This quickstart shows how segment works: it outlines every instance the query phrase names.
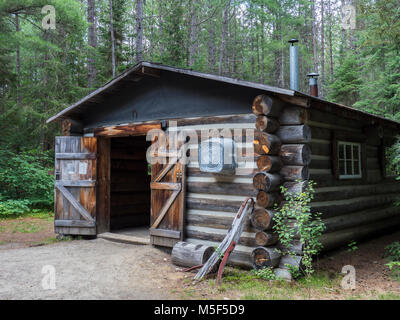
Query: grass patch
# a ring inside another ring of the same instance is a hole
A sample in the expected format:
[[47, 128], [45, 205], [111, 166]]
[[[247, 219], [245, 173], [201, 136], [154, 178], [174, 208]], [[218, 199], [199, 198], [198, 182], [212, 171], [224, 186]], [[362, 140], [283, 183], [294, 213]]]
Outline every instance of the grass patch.
[[26, 220], [23, 218], [18, 218], [12, 221], [11, 221], [5, 225], [1, 226], [0, 227], [0, 232], [19, 233], [34, 233], [42, 231], [45, 227], [41, 221], [39, 220]]
[[331, 274], [327, 272], [316, 272], [310, 276], [309, 280], [302, 278], [295, 282], [287, 282], [283, 280], [268, 280], [262, 279], [254, 273], [236, 268], [227, 267], [224, 271], [221, 287], [216, 287], [216, 280], [212, 279], [204, 280], [206, 281], [210, 291], [221, 294], [227, 293], [232, 294], [244, 300], [283, 300], [308, 299], [310, 294], [314, 297], [320, 297], [324, 294], [332, 292], [340, 292], [340, 281], [341, 277], [337, 274]]
[[0, 216], [0, 221], [6, 221], [20, 219], [29, 218], [33, 218], [44, 219], [48, 221], [53, 220], [54, 218], [54, 213], [51, 211], [43, 209], [34, 209], [27, 211], [23, 214], [16, 216], [10, 215]]
[[24, 214], [17, 217], [10, 216], [0, 217], [0, 233], [4, 232], [11, 233], [36, 233], [41, 231], [46, 228], [46, 222], [51, 222], [54, 218], [54, 214], [47, 210], [43, 210], [36, 209], [28, 211]]
[[386, 293], [378, 295], [378, 299], [381, 300], [400, 300], [400, 295], [399, 293], [387, 292]]

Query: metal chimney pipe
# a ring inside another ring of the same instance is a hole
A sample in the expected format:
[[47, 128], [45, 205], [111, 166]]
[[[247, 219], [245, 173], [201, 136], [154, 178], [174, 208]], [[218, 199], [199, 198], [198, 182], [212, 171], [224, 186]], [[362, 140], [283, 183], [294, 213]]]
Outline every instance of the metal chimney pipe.
[[317, 73], [309, 73], [308, 72], [307, 77], [309, 77], [310, 95], [313, 96], [318, 97], [318, 82], [317, 82], [319, 74]]
[[298, 47], [293, 45], [299, 41], [296, 39], [292, 39], [287, 42], [291, 43], [290, 48], [290, 89], [298, 91]]

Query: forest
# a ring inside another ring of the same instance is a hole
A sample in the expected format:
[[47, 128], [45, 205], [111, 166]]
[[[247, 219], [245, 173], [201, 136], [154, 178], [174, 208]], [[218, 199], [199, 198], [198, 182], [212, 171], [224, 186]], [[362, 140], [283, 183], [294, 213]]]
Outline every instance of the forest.
[[308, 92], [307, 72], [319, 72], [320, 97], [391, 119], [400, 121], [400, 8], [398, 0], [155, 0], [0, 0], [0, 131], [0, 214], [17, 214], [35, 206], [52, 206], [52, 177], [47, 172], [52, 169], [54, 136], [60, 133], [58, 124], [45, 124], [48, 118], [86, 95], [136, 63], [144, 60], [257, 82], [284, 88], [289, 88], [289, 39], [299, 38], [299, 91]]

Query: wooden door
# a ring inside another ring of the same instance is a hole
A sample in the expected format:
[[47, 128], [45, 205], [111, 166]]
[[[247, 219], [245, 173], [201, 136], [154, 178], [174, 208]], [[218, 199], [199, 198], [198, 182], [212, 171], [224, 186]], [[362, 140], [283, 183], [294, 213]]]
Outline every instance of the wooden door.
[[55, 148], [55, 232], [60, 234], [69, 235], [96, 235], [96, 170], [97, 142], [96, 138], [90, 137], [64, 136], [62, 137], [56, 137]]
[[177, 242], [183, 239], [183, 232], [185, 204], [185, 166], [176, 157], [173, 159], [171, 158], [166, 165], [158, 164], [152, 165], [151, 199], [151, 221], [150, 236], [152, 244], [157, 245], [171, 247]]

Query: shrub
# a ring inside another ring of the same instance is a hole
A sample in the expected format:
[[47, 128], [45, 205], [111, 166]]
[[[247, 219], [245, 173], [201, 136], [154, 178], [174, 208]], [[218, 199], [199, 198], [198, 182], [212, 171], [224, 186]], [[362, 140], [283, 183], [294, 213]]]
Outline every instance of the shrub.
[[400, 263], [400, 242], [394, 242], [389, 245], [385, 247], [385, 254], [387, 258], [391, 261], [399, 261]]
[[396, 142], [395, 144], [386, 150], [386, 156], [388, 160], [387, 167], [388, 165], [387, 170], [391, 173], [396, 175], [398, 180], [400, 180], [400, 137], [399, 137]]
[[386, 264], [392, 272], [392, 276], [396, 279], [400, 281], [400, 242], [394, 242], [389, 245], [385, 247], [385, 254], [386, 258], [390, 261]]
[[[299, 237], [299, 241], [303, 244], [303, 254], [301, 270], [303, 274], [309, 276], [314, 272], [312, 264], [312, 260], [313, 256], [317, 255], [322, 247], [319, 239], [326, 227], [321, 220], [321, 213], [311, 213], [311, 209], [309, 204], [314, 197], [314, 182], [310, 181], [304, 191], [296, 194], [289, 192], [285, 187], [280, 187], [286, 201], [282, 207], [276, 209], [277, 211], [274, 217], [274, 229], [278, 234], [280, 243], [286, 248], [290, 248], [296, 236]], [[292, 256], [296, 254], [289, 250], [287, 253]]]
[[254, 269], [250, 272], [258, 278], [265, 280], [276, 280], [276, 276], [275, 275], [272, 267], [263, 267], [263, 268], [256, 270]]
[[29, 201], [27, 200], [8, 200], [4, 201], [0, 201], [0, 216], [8, 216], [21, 215], [29, 211]]
[[[42, 152], [37, 150], [25, 151], [18, 154], [3, 150], [0, 150], [0, 193], [2, 204], [2, 209], [7, 208], [13, 212], [20, 212], [25, 206], [32, 207], [44, 207], [48, 208], [52, 206], [53, 202], [53, 197], [54, 177], [47, 173], [53, 167], [52, 160], [49, 153]], [[11, 209], [13, 205], [17, 205], [15, 209]]]

